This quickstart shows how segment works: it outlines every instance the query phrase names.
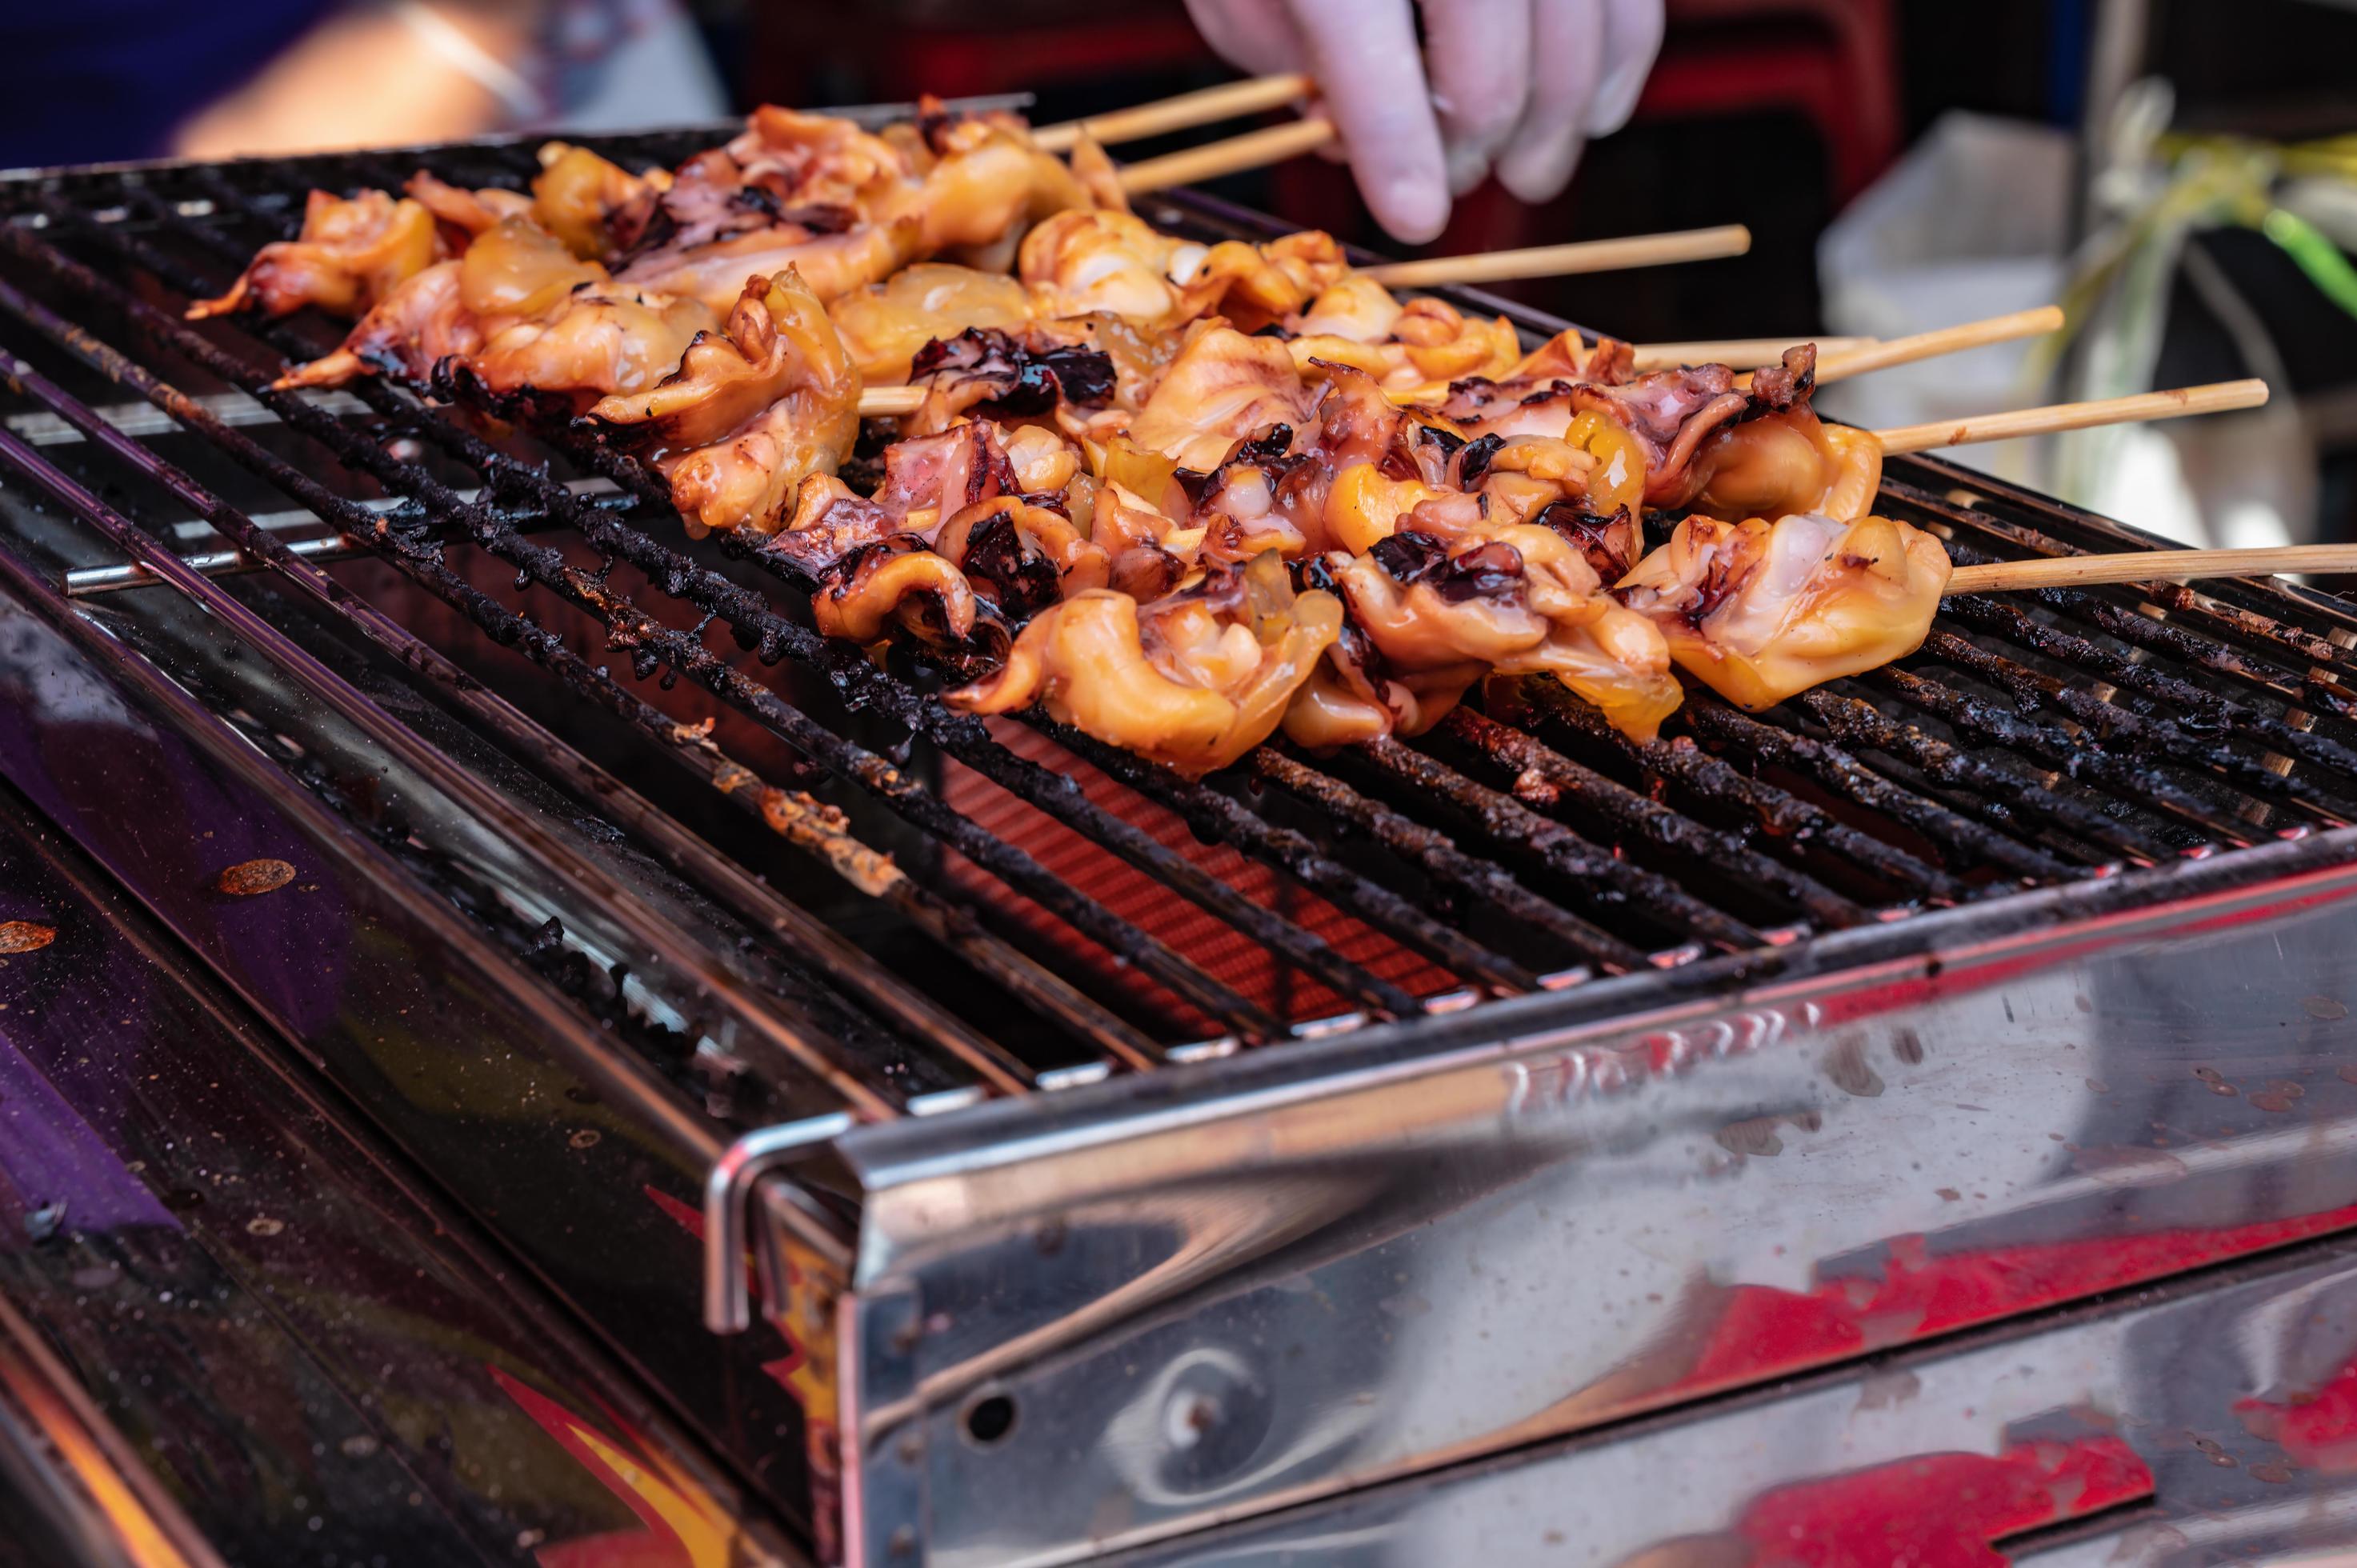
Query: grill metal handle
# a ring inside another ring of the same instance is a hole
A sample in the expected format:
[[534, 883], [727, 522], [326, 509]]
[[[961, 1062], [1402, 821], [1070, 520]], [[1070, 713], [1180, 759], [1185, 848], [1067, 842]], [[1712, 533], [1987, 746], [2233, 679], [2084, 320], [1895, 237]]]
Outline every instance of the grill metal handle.
[[[839, 1137], [857, 1123], [847, 1112], [835, 1112], [766, 1128], [742, 1136], [730, 1145], [707, 1177], [705, 1199], [705, 1316], [707, 1327], [716, 1334], [730, 1335], [745, 1331], [751, 1326], [751, 1305], [746, 1270], [747, 1251], [754, 1235], [750, 1209], [758, 1185], [807, 1150]], [[755, 1250], [762, 1271], [765, 1299], [777, 1304], [786, 1299], [782, 1262], [775, 1246], [765, 1244]], [[851, 1251], [845, 1237], [825, 1233], [812, 1212], [813, 1234], [804, 1238], [838, 1257], [847, 1274]]]

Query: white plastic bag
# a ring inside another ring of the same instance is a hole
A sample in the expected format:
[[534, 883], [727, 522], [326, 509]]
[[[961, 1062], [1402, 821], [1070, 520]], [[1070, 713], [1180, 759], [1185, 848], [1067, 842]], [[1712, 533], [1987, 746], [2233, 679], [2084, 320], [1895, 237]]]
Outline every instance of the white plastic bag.
[[[1833, 334], [1889, 338], [2053, 303], [2062, 290], [2074, 156], [2072, 137], [2059, 129], [1951, 111], [1830, 226], [1818, 244], [1818, 264], [1827, 325]], [[1877, 372], [1827, 388], [1820, 399], [1828, 413], [1857, 423], [1880, 426], [1912, 424], [2019, 405], [2040, 392], [2028, 371], [2033, 344], [2018, 341]], [[1972, 456], [1976, 467], [2012, 473], [2003, 453], [1983, 448]]]

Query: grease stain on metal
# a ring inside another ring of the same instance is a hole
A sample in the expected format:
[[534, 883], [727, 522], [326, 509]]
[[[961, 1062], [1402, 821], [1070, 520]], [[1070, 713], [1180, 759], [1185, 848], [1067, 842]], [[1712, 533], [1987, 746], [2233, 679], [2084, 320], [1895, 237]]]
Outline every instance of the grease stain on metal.
[[284, 860], [264, 857], [238, 863], [223, 870], [215, 880], [215, 886], [220, 892], [234, 897], [253, 897], [274, 891], [290, 883], [296, 874], [295, 866]]

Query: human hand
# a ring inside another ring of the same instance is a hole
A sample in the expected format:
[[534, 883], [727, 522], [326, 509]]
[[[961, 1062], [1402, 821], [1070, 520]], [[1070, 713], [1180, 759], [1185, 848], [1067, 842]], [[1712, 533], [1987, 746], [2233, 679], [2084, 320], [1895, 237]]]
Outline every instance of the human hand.
[[1187, 0], [1192, 18], [1216, 51], [1254, 74], [1305, 70], [1315, 79], [1370, 209], [1384, 228], [1405, 242], [1423, 242], [1439, 234], [1453, 196], [1471, 189], [1494, 167], [1502, 184], [1523, 201], [1544, 201], [1566, 188], [1587, 138], [1617, 130], [1629, 119], [1663, 38], [1664, 0], [1418, 0], [1429, 45], [1419, 53], [1409, 0]]

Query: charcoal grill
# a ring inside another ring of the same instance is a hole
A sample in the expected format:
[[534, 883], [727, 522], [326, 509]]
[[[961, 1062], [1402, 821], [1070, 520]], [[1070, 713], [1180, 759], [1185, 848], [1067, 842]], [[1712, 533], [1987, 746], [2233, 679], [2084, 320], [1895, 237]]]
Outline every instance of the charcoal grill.
[[[266, 382], [334, 341], [328, 323], [178, 318], [297, 220], [305, 190], [394, 184], [420, 164], [458, 183], [521, 186], [535, 166], [525, 142], [392, 154], [45, 172], [1, 181], [0, 770], [21, 795], [497, 1241], [821, 1559], [890, 1563], [1555, 1560], [1577, 1542], [1604, 1563], [1734, 1539], [1773, 1507], [1879, 1520], [1864, 1477], [1953, 1449], [2028, 1478], [2018, 1509], [1982, 1520], [1983, 1481], [1915, 1473], [1905, 1513], [1991, 1534], [2040, 1527], [2055, 1553], [2201, 1511], [2241, 1548], [2275, 1537], [2295, 1493], [2334, 1519], [2327, 1461], [2225, 1464], [2179, 1485], [2179, 1432], [2261, 1433], [2234, 1405], [2356, 1376], [2357, 1316], [2288, 1313], [2348, 1294], [2342, 1232], [2357, 1222], [2357, 613], [2278, 581], [1953, 598], [1919, 654], [1754, 716], [1697, 693], [1660, 742], [1629, 743], [1560, 689], [1534, 683], [1423, 738], [1319, 757], [1264, 746], [1228, 775], [1190, 783], [1042, 722], [985, 724], [940, 706], [941, 671], [822, 640], [781, 557], [686, 536], [646, 471], [560, 434], [484, 430], [386, 383], [305, 397]], [[1882, 502], [1969, 561], [2152, 544], [2137, 532], [1930, 458], [1890, 462]], [[1146, 215], [1201, 236], [1270, 231], [1265, 219], [1181, 192]], [[2195, 1327], [2236, 1322], [2245, 1361], [2164, 1379]], [[624, 163], [677, 161], [711, 129], [601, 143]], [[1471, 294], [1540, 335], [1560, 323]]]

